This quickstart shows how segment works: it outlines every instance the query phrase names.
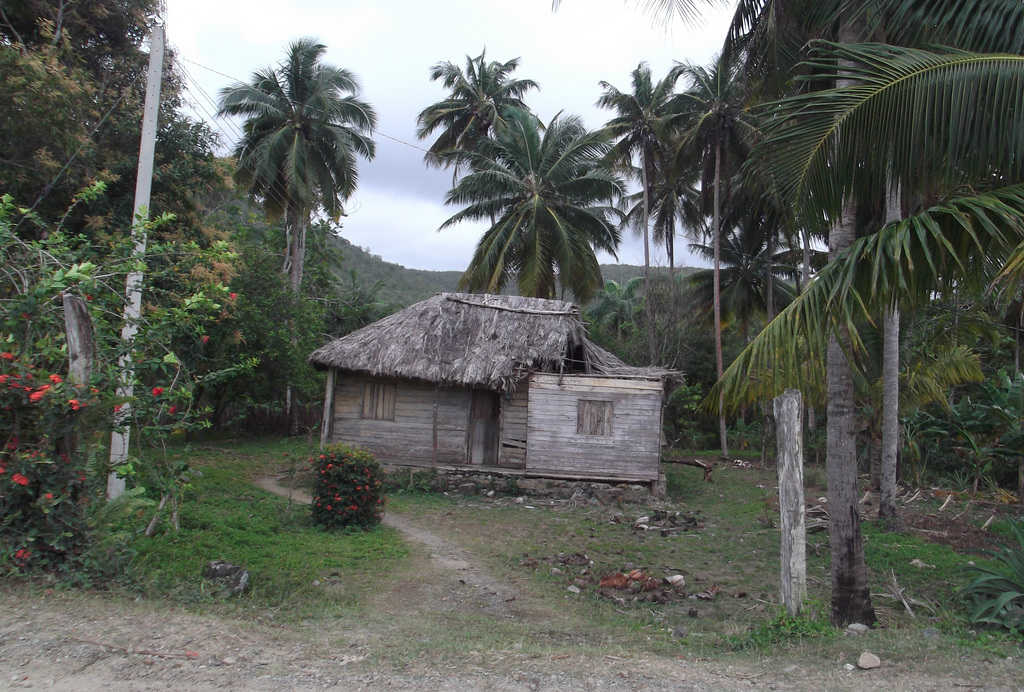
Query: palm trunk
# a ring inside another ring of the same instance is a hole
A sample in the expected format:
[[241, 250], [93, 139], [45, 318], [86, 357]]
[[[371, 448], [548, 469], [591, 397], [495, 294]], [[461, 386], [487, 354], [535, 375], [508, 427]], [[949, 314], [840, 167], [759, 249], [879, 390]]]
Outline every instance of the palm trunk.
[[[766, 314], [766, 324], [770, 323], [775, 317], [773, 292], [773, 265], [772, 260], [774, 248], [774, 234], [770, 230], [767, 240], [767, 251], [765, 296]], [[764, 406], [765, 422], [762, 438], [761, 463], [762, 468], [766, 467], [768, 459], [768, 451], [772, 438], [776, 436], [774, 431], [776, 422], [775, 417], [774, 406]], [[777, 449], [776, 460], [782, 451]]]
[[[833, 335], [829, 340], [827, 358], [827, 439], [826, 450], [827, 498], [830, 517], [829, 532], [831, 555], [831, 620], [837, 627], [853, 622], [871, 625], [876, 621], [868, 588], [858, 504], [856, 436], [853, 369], [837, 337]], [[855, 234], [855, 206], [849, 203], [844, 209], [841, 222], [835, 226], [830, 234], [830, 259], [852, 244]]]
[[[881, 431], [881, 458], [879, 519], [890, 529], [896, 529], [897, 517], [895, 499], [897, 476], [897, 462], [899, 431], [898, 415], [899, 397], [899, 342], [900, 320], [899, 305], [894, 305], [891, 311], [883, 320], [883, 393]], [[897, 221], [902, 217], [898, 187], [888, 193], [886, 203], [886, 223]]]
[[641, 148], [641, 169], [643, 204], [643, 231], [644, 253], [644, 282], [646, 295], [645, 304], [645, 313], [647, 324], [647, 334], [648, 356], [649, 362], [653, 363], [655, 359], [654, 336], [654, 324], [652, 302], [652, 289], [650, 281], [649, 212], [649, 191], [648, 158], [646, 148]]
[[[720, 182], [721, 146], [716, 143], [715, 154], [715, 164], [713, 224], [713, 240], [714, 258], [713, 281], [713, 305], [717, 376], [720, 381], [724, 371], [722, 340], [720, 292], [720, 237], [721, 233], [720, 204]], [[724, 391], [720, 391], [719, 400], [719, 427], [721, 456], [724, 460], [729, 458], [727, 438], [726, 420], [724, 410]]]
[[[295, 203], [290, 201], [286, 215], [286, 232], [289, 242], [285, 265], [289, 278], [290, 289], [296, 302], [300, 298], [303, 275], [308, 219], [303, 216]], [[298, 434], [299, 422], [297, 397], [294, 385], [289, 378], [286, 388], [286, 413], [289, 435], [294, 436]], [[293, 353], [298, 349], [298, 341], [293, 319], [288, 317], [291, 349]]]
[[[843, 338], [849, 349], [849, 336], [841, 332], [831, 336], [828, 346], [827, 363], [827, 419], [826, 472], [828, 483], [827, 495], [830, 518], [829, 532], [831, 556], [831, 621], [838, 626], [853, 623], [873, 624], [876, 620], [868, 586], [858, 505], [856, 435], [853, 370], [838, 339]], [[832, 227], [829, 239], [830, 260], [849, 247], [856, 239], [856, 203], [848, 199], [844, 205], [840, 221]], [[839, 43], [851, 43], [859, 40], [863, 32], [863, 21], [855, 23], [844, 16], [840, 22]], [[836, 87], [850, 86], [853, 82], [840, 74]]]
[[881, 432], [881, 463], [879, 519], [892, 528], [897, 520], [895, 500], [897, 459], [899, 430], [898, 417], [899, 382], [898, 383], [900, 314], [898, 307], [894, 307], [884, 322], [883, 349], [883, 406]]

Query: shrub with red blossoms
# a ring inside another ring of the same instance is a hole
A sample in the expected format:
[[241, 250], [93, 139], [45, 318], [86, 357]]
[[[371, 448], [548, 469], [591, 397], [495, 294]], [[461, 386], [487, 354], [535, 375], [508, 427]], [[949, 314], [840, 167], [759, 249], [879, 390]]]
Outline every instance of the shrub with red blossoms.
[[63, 452], [65, 437], [76, 429], [80, 416], [88, 412], [97, 399], [87, 387], [76, 386], [62, 376], [32, 362], [29, 357], [11, 355], [0, 359], [0, 397], [0, 578], [7, 574], [24, 571], [71, 572], [78, 568], [87, 540], [83, 506], [78, 501], [82, 494], [85, 465], [85, 458], [78, 454], [72, 462]]
[[312, 518], [314, 523], [329, 529], [353, 526], [366, 528], [380, 524], [385, 504], [385, 473], [373, 456], [367, 451], [343, 445], [329, 445], [319, 457], [309, 459], [315, 473], [315, 482], [312, 505]]

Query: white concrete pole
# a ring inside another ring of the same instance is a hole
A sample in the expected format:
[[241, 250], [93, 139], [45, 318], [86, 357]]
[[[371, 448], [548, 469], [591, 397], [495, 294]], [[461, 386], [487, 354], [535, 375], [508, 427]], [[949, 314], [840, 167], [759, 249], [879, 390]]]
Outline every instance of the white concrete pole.
[[[152, 30], [144, 112], [135, 197], [132, 235], [134, 243], [134, 256], [141, 261], [145, 254], [147, 239], [143, 222], [148, 219], [152, 179], [164, 50], [164, 27], [162, 22]], [[137, 332], [141, 308], [143, 271], [131, 271], [126, 280], [126, 304], [124, 310], [124, 324], [121, 335], [124, 352], [119, 361], [119, 381], [117, 397], [126, 399], [132, 397], [134, 380], [133, 363], [131, 352], [133, 340]], [[121, 430], [112, 433], [110, 463], [113, 468], [127, 461], [130, 436], [131, 405], [126, 402], [114, 417]], [[108, 476], [107, 499], [115, 499], [125, 491], [125, 481], [112, 471]]]

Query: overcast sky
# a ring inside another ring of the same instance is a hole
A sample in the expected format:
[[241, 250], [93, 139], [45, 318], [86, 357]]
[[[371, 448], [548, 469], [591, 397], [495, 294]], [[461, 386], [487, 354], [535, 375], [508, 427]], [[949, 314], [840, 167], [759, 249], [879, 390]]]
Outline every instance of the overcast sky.
[[[657, 80], [677, 61], [707, 64], [722, 45], [731, 10], [706, 10], [702, 26], [689, 26], [677, 20], [668, 28], [652, 26], [651, 18], [623, 0], [563, 0], [558, 11], [552, 13], [550, 0], [435, 0], [429, 3], [412, 0], [293, 0], [285, 4], [263, 0], [167, 0], [167, 36], [186, 75], [194, 117], [206, 118], [221, 135], [225, 152], [231, 148], [239, 135], [236, 124], [211, 118], [219, 91], [233, 81], [247, 81], [254, 70], [278, 63], [290, 41], [309, 35], [328, 46], [325, 61], [356, 72], [363, 84], [362, 96], [376, 108], [379, 118], [376, 159], [359, 163], [359, 189], [347, 205], [341, 235], [384, 259], [415, 269], [464, 270], [484, 227], [465, 224], [438, 232], [439, 225], [458, 210], [443, 205], [443, 196], [453, 183], [451, 173], [425, 167], [421, 148], [430, 144], [415, 140], [415, 120], [421, 109], [445, 97], [440, 84], [429, 81], [429, 67], [444, 60], [464, 65], [467, 54], [475, 58], [485, 46], [488, 60], [521, 59], [516, 77], [537, 80], [541, 89], [527, 94], [526, 101], [545, 123], [560, 111], [581, 115], [592, 130], [602, 126], [612, 113], [593, 106], [602, 92], [599, 82], [605, 80], [623, 91], [630, 90], [630, 73], [642, 60], [649, 63]], [[617, 261], [628, 264], [643, 264], [642, 243], [626, 235]], [[666, 264], [664, 254], [658, 251], [651, 263]], [[686, 257], [679, 257], [676, 264], [696, 264]], [[686, 242], [677, 240], [677, 255]]]

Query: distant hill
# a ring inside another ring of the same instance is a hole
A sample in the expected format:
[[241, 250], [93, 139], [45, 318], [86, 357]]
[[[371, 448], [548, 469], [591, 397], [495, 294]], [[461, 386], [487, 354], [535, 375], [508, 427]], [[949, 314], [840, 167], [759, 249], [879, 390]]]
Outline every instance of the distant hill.
[[[382, 286], [381, 298], [402, 307], [424, 300], [438, 293], [455, 291], [463, 272], [459, 270], [449, 271], [435, 271], [411, 269], [384, 260], [340, 237], [333, 236], [328, 240], [343, 255], [342, 270], [346, 273], [354, 269], [360, 280], [369, 285], [379, 282]], [[621, 283], [643, 275], [643, 266], [615, 264], [602, 264], [601, 268], [603, 278]], [[655, 274], [667, 273], [668, 269], [664, 267], [651, 268]], [[677, 270], [685, 275], [696, 270], [684, 267]]]

